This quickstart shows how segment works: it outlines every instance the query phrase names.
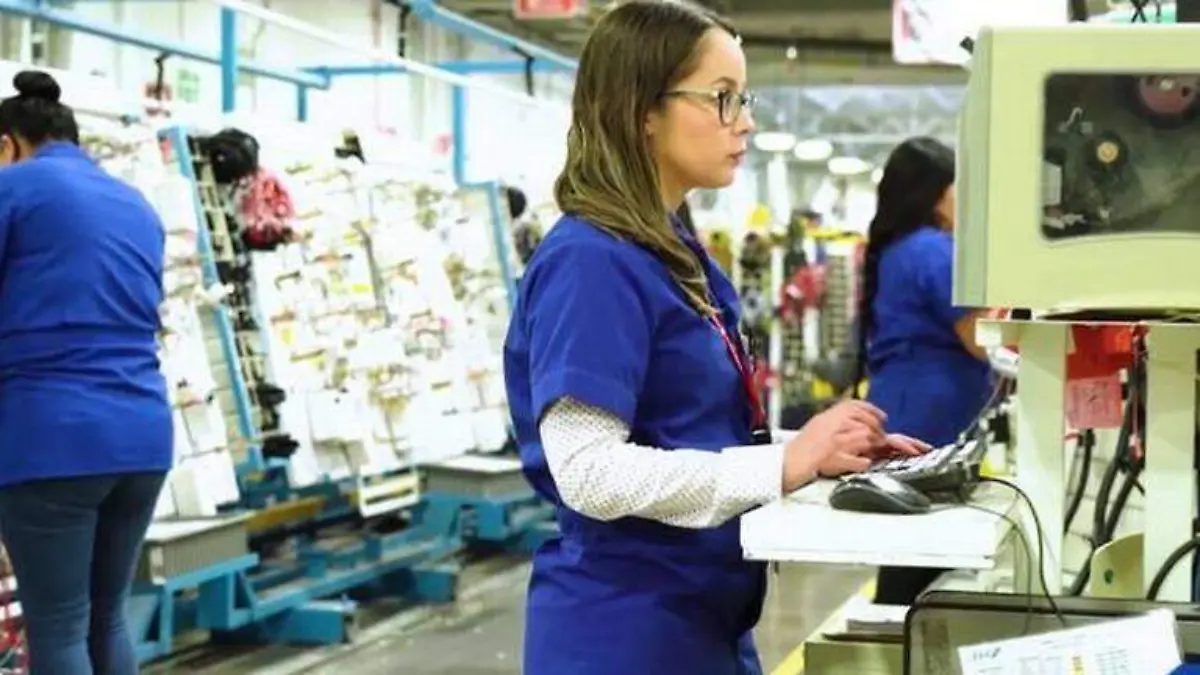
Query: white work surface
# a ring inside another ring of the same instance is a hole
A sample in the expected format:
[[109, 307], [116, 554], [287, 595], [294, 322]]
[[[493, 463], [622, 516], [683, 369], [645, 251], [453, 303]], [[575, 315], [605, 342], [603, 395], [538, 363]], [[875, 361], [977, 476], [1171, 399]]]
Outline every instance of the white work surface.
[[[963, 569], [990, 569], [995, 566], [998, 548], [1011, 528], [1009, 522], [998, 515], [967, 506], [942, 504], [927, 514], [913, 515], [868, 514], [834, 510], [828, 504], [828, 497], [836, 481], [819, 481], [785, 498], [749, 513], [742, 517], [741, 540], [744, 557], [753, 560], [862, 565], [879, 565]], [[1013, 492], [1000, 485], [984, 484], [975, 491], [971, 503], [1000, 514], [1013, 515], [1017, 499]]]
[[[1200, 346], [1200, 325], [1162, 322], [1138, 323], [1148, 329], [1145, 449], [1146, 459], [1142, 475], [1145, 488], [1144, 584], [1147, 588], [1170, 552], [1191, 538], [1198, 494], [1193, 465], [1196, 416], [1196, 354]], [[1066, 505], [1066, 465], [1064, 452], [1066, 357], [1071, 349], [1071, 328], [1075, 325], [1132, 325], [1114, 322], [1031, 321], [980, 321], [976, 339], [982, 347], [1019, 345], [1021, 355], [1018, 378], [1016, 457], [1018, 484], [1027, 492], [1045, 530], [1043, 568], [1050, 593], [1059, 593], [1062, 585], [1061, 565], [1064, 536], [1063, 524]], [[1192, 555], [1188, 555], [1175, 566], [1157, 599], [1161, 601], [1189, 602], [1191, 598]], [[1034, 531], [1026, 521], [1026, 532]]]

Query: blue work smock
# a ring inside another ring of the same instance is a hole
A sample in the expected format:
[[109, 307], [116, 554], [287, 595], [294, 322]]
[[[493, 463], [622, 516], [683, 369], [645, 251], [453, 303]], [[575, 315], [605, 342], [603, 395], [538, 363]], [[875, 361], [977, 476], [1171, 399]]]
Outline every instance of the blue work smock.
[[163, 299], [162, 282], [165, 234], [158, 215], [137, 190], [105, 172], [79, 148], [69, 143], [50, 143], [26, 160], [0, 170], [0, 487], [31, 480], [148, 471], [166, 471], [172, 464], [172, 419], [157, 355], [158, 308]]
[[[757, 675], [761, 670], [749, 635], [760, 614], [765, 591], [765, 566], [742, 560], [739, 518], [712, 529], [684, 529], [633, 516], [601, 523], [563, 505], [543, 453], [537, 422], [552, 403], [566, 396], [614, 414], [630, 427], [632, 442], [667, 449], [687, 448], [713, 452], [751, 443], [751, 418], [744, 383], [716, 329], [690, 306], [661, 261], [645, 249], [610, 236], [578, 218], [566, 216], [547, 234], [526, 270], [504, 349], [507, 391], [525, 475], [538, 493], [555, 505], [561, 536], [546, 543], [534, 556], [525, 639], [524, 675]], [[687, 240], [704, 260], [711, 290], [729, 335], [738, 335], [739, 309], [734, 287], [694, 240]]]
[[991, 393], [992, 379], [989, 366], [967, 351], [955, 330], [955, 324], [973, 310], [952, 305], [953, 241], [950, 234], [927, 226], [904, 237], [885, 248], [879, 262], [877, 294], [874, 299], [868, 353], [869, 386], [867, 399], [886, 413], [888, 430], [918, 438], [937, 446], [951, 443], [975, 421]]

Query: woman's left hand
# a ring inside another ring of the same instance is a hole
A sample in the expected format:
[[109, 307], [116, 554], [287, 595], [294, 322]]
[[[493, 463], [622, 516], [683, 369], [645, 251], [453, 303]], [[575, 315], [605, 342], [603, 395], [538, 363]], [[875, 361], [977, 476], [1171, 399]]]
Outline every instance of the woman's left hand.
[[928, 443], [900, 434], [888, 434], [881, 445], [875, 451], [876, 457], [899, 456], [915, 456], [923, 454], [929, 451], [931, 447]]

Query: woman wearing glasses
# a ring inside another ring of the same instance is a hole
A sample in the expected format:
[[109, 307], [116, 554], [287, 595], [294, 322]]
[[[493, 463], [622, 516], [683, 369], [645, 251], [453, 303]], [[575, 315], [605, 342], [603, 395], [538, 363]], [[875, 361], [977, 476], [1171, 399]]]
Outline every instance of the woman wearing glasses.
[[561, 535], [537, 552], [530, 584], [523, 673], [527, 675], [607, 675], [629, 673], [738, 675], [762, 672], [750, 638], [765, 592], [764, 566], [741, 560], [739, 515], [823, 475], [863, 469], [880, 450], [920, 451], [915, 442], [882, 435], [882, 415], [867, 403], [846, 402], [817, 417], [787, 443], [773, 443], [752, 380], [752, 367], [738, 338], [739, 308], [733, 286], [673, 216], [690, 190], [730, 185], [753, 132], [744, 55], [732, 30], [716, 18], [681, 4], [634, 0], [606, 13], [585, 45], [577, 74], [567, 160], [554, 192], [564, 216], [545, 238], [526, 271], [504, 351], [508, 394], [525, 473], [538, 492], [556, 505]]

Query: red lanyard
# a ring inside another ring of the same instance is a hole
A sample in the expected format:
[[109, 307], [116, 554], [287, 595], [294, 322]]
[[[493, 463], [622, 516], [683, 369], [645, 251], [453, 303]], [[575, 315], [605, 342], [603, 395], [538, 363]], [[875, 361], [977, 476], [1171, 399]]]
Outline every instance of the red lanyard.
[[752, 368], [747, 362], [748, 358], [743, 358], [743, 352], [733, 340], [719, 317], [711, 316], [710, 321], [718, 333], [725, 345], [729, 355], [742, 380], [751, 411], [753, 431], [758, 431], [766, 428], [766, 414], [755, 383]]

